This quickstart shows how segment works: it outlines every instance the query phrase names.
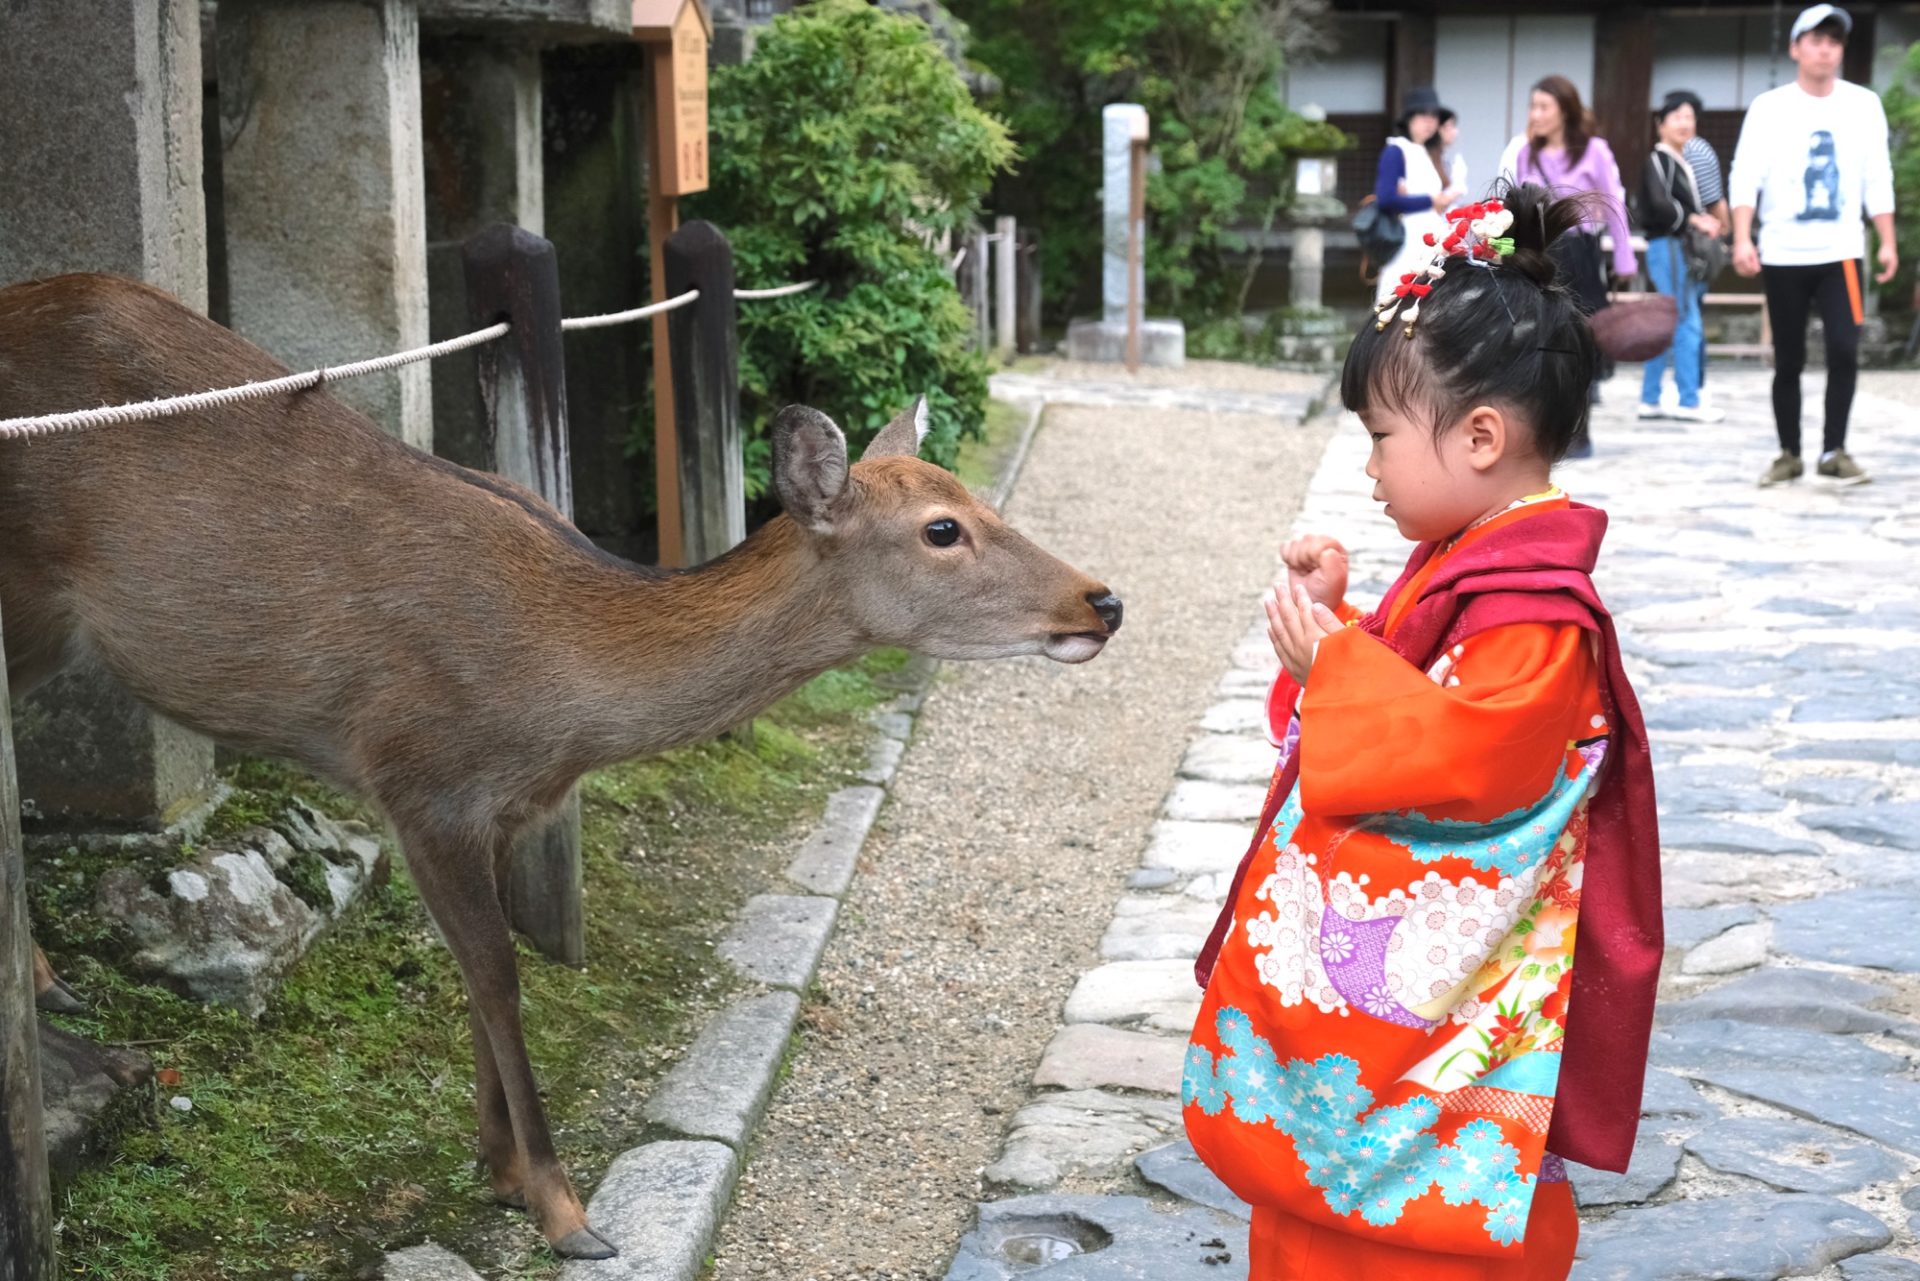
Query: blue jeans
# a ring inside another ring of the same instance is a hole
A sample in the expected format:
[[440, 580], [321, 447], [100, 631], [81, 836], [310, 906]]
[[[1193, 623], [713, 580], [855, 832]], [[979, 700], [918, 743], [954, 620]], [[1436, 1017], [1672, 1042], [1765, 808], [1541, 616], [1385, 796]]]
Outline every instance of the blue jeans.
[[1669, 364], [1673, 367], [1680, 406], [1693, 409], [1699, 405], [1703, 352], [1701, 309], [1705, 286], [1689, 278], [1681, 238], [1662, 235], [1648, 240], [1647, 274], [1655, 290], [1677, 297], [1678, 322], [1670, 348], [1646, 363], [1643, 376], [1642, 403], [1659, 404], [1662, 382]]

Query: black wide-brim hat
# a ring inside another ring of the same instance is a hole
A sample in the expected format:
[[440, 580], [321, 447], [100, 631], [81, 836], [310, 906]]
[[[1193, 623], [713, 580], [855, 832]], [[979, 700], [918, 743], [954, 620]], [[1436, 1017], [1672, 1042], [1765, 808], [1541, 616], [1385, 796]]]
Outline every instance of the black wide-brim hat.
[[1405, 96], [1400, 117], [1403, 121], [1417, 114], [1427, 114], [1440, 115], [1443, 109], [1436, 90], [1430, 86], [1416, 86], [1408, 90]]

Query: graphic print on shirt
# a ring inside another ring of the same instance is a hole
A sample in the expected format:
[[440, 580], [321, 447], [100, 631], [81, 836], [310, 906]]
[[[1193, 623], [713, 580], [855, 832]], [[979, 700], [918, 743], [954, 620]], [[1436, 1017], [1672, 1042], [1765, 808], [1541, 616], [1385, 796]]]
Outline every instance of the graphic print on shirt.
[[1836, 221], [1841, 217], [1841, 180], [1834, 137], [1829, 130], [1816, 130], [1809, 137], [1807, 165], [1803, 175], [1804, 201], [1802, 209], [1796, 216], [1797, 222]]

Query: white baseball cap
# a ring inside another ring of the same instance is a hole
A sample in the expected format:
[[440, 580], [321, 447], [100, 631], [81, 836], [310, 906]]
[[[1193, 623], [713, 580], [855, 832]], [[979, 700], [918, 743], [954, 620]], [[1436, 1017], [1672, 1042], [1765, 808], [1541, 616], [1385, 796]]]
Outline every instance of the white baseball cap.
[[1852, 22], [1848, 11], [1833, 4], [1824, 3], [1813, 5], [1802, 11], [1792, 24], [1789, 41], [1790, 45], [1807, 32], [1828, 19], [1836, 20], [1842, 27], [1843, 35], [1850, 34]]

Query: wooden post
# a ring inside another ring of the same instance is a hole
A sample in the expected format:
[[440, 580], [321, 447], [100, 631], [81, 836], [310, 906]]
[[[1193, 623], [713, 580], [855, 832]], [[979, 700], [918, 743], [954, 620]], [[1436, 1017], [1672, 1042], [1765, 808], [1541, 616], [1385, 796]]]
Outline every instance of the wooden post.
[[[647, 71], [653, 89], [648, 151], [649, 181], [648, 234], [652, 302], [675, 296], [667, 290], [664, 245], [679, 227], [678, 197], [708, 188], [708, 50], [714, 30], [703, 0], [633, 0], [632, 37], [647, 47]], [[657, 316], [652, 321], [658, 559], [663, 566], [683, 567], [698, 560], [682, 542], [687, 518], [680, 504], [677, 417], [669, 351], [671, 340], [667, 316]]]
[[[557, 258], [551, 243], [519, 228], [498, 223], [467, 239], [463, 252], [469, 313], [477, 328], [505, 319], [513, 326], [506, 336], [475, 349], [484, 416], [483, 435], [490, 437], [494, 471], [537, 492], [570, 520], [572, 500]], [[549, 958], [573, 966], [585, 962], [585, 946], [579, 797], [575, 788], [549, 823], [527, 833], [516, 846], [509, 874], [512, 923]]]
[[712, 560], [744, 540], [746, 534], [742, 443], [739, 406], [737, 317], [732, 252], [726, 237], [711, 223], [696, 220], [683, 225], [665, 244], [665, 277], [669, 297], [697, 288], [701, 295], [695, 303], [668, 313], [672, 379], [677, 390], [675, 426], [679, 464], [678, 481], [684, 546], [690, 566]]
[[982, 230], [973, 235], [967, 264], [970, 276], [975, 326], [975, 349], [985, 354], [991, 347], [990, 319], [991, 313], [990, 282], [989, 234]]
[[1016, 220], [1009, 216], [1000, 216], [995, 219], [995, 325], [996, 353], [1004, 361], [1010, 361], [1015, 351], [1016, 305], [1016, 266], [1018, 247]]
[[0, 1276], [12, 1281], [50, 1281], [55, 1275], [49, 1172], [45, 1147], [38, 1036], [19, 820], [19, 802], [4, 660], [0, 657]]
[[1039, 350], [1042, 319], [1042, 283], [1038, 240], [1035, 233], [1022, 231], [1018, 272], [1018, 289], [1020, 297], [1017, 347], [1022, 354], [1030, 354]]
[[[674, 569], [689, 564], [682, 540], [683, 519], [678, 488], [679, 467], [674, 428], [676, 412], [669, 354], [668, 317], [660, 314], [651, 319], [658, 563]], [[648, 225], [651, 301], [658, 303], [671, 296], [665, 286], [664, 243], [679, 228], [677, 198], [654, 191], [648, 197]], [[656, 128], [651, 154], [658, 154], [658, 132]]]
[[1142, 262], [1145, 207], [1145, 183], [1147, 163], [1147, 142], [1137, 137], [1131, 146], [1130, 187], [1127, 248], [1127, 314], [1126, 365], [1130, 372], [1137, 372], [1140, 362], [1142, 299]]

